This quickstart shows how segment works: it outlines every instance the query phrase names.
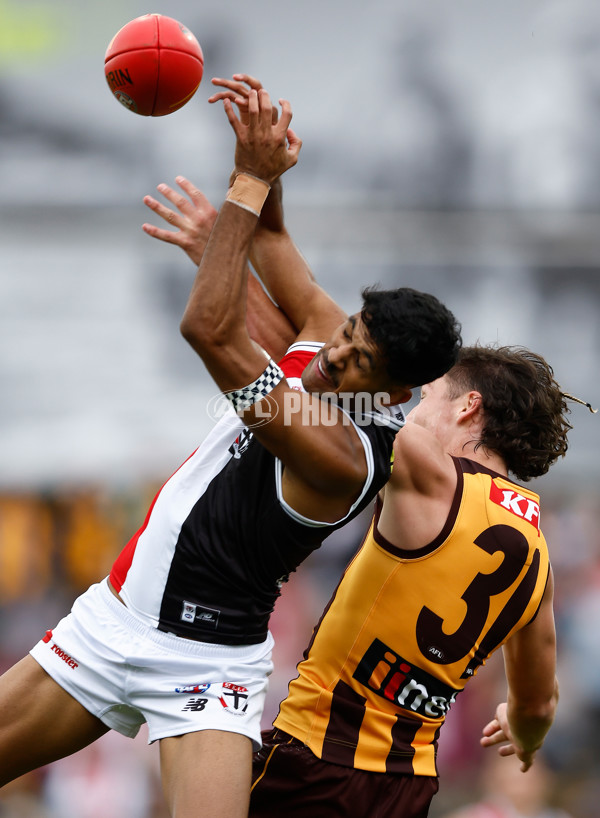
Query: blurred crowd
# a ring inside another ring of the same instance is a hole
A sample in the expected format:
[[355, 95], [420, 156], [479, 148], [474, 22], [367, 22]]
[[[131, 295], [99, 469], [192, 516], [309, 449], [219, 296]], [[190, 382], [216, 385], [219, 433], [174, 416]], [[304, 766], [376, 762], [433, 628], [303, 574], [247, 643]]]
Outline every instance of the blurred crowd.
[[[559, 642], [559, 675], [561, 698], [558, 716], [546, 742], [538, 771], [523, 777], [506, 758], [496, 762], [496, 753], [479, 747], [480, 728], [492, 717], [496, 703], [505, 697], [501, 655], [496, 653], [456, 702], [443, 729], [440, 746], [441, 788], [432, 808], [432, 818], [522, 818], [597, 818], [600, 793], [600, 644], [597, 635], [600, 618], [600, 510], [592, 492], [559, 495], [552, 491], [546, 496], [542, 488], [542, 526], [550, 545], [556, 581], [556, 614]], [[106, 575], [117, 553], [139, 526], [157, 486], [149, 485], [140, 490], [112, 494], [105, 488], [67, 486], [44, 493], [2, 494], [0, 500], [0, 663], [2, 671], [16, 661], [67, 612], [77, 594]], [[158, 748], [148, 745], [144, 727], [134, 742], [112, 732], [88, 749], [23, 778], [0, 791], [0, 818], [116, 818], [166, 818], [158, 774]], [[347, 562], [358, 547], [369, 520], [368, 512], [331, 537], [291, 578], [277, 604], [271, 626], [276, 640], [274, 663], [263, 726], [270, 725], [313, 629]], [[496, 802], [498, 790], [507, 798], [514, 788], [516, 801], [503, 812]], [[531, 803], [519, 804], [519, 794], [525, 784]]]

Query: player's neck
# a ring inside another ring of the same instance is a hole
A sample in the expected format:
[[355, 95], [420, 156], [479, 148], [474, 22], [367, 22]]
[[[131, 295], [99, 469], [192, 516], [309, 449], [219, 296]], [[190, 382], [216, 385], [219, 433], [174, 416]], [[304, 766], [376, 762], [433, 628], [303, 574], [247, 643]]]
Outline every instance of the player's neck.
[[457, 441], [451, 449], [450, 453], [455, 456], [468, 458], [490, 470], [495, 471], [503, 475], [507, 475], [508, 471], [504, 460], [498, 453], [483, 446], [477, 446], [477, 441], [470, 438]]

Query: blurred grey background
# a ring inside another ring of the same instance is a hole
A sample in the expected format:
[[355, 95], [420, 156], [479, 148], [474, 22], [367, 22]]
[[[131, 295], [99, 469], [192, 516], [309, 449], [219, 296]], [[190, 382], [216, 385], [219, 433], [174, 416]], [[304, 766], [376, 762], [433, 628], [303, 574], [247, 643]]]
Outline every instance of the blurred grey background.
[[[564, 390], [600, 405], [600, 5], [594, 0], [431, 0], [307, 1], [299, 5], [272, 0], [227, 0], [209, 5], [177, 0], [151, 7], [129, 0], [83, 3], [72, 0], [0, 0], [0, 614], [2, 663], [18, 657], [53, 622], [54, 610], [105, 571], [117, 551], [142, 521], [149, 495], [199, 443], [213, 423], [205, 407], [216, 389], [177, 330], [195, 270], [182, 252], [145, 236], [140, 225], [157, 219], [143, 206], [142, 196], [183, 173], [220, 205], [232, 162], [233, 136], [221, 107], [208, 105], [212, 77], [243, 71], [257, 75], [274, 97], [292, 101], [294, 128], [304, 142], [300, 162], [284, 179], [287, 224], [321, 282], [350, 312], [359, 308], [362, 285], [413, 286], [439, 296], [462, 321], [465, 341], [526, 345], [549, 359]], [[597, 818], [600, 709], [600, 588], [599, 417], [573, 404], [569, 455], [532, 487], [543, 494], [542, 525], [554, 551], [564, 694], [550, 752], [573, 818]], [[205, 52], [205, 77], [193, 101], [170, 117], [137, 117], [115, 102], [103, 77], [103, 54], [114, 33], [129, 20], [150, 11], [175, 16], [195, 33]], [[269, 719], [331, 588], [361, 531], [335, 542], [287, 587], [273, 623], [280, 636]], [[120, 799], [118, 809], [104, 799], [77, 801], [67, 762], [44, 779], [45, 794], [25, 814], [88, 818], [162, 815], [142, 773], [130, 769], [124, 786], [111, 785]], [[461, 720], [447, 726], [446, 778], [434, 810], [468, 796], [479, 757], [476, 740], [490, 702], [479, 692], [456, 708]], [[496, 677], [490, 670], [486, 691], [495, 696]], [[124, 789], [137, 794], [125, 808]], [[119, 756], [111, 746], [104, 760]]]
[[[565, 390], [598, 404], [600, 265], [600, 7], [592, 0], [511, 0], [491, 5], [468, 0], [350, 3], [339, 0], [308, 1], [297, 7], [268, 0], [253, 1], [252, 12], [236, 0], [209, 5], [182, 1], [164, 3], [160, 11], [180, 19], [196, 34], [205, 52], [205, 77], [193, 101], [170, 117], [146, 118], [128, 112], [111, 96], [103, 76], [103, 54], [118, 27], [149, 9], [139, 2], [0, 2], [0, 484], [8, 486], [88, 479], [127, 481], [163, 474], [200, 440], [211, 422], [204, 408], [213, 386], [177, 331], [194, 270], [180, 250], [157, 243], [140, 230], [152, 216], [140, 199], [180, 173], [193, 179], [218, 205], [223, 198], [232, 158], [233, 136], [220, 106], [209, 106], [210, 78], [245, 70], [258, 76], [275, 97], [288, 97], [294, 108], [293, 126], [304, 141], [300, 162], [285, 178], [288, 225], [321, 281], [352, 312], [363, 284], [408, 285], [436, 293], [463, 322], [465, 340], [527, 345], [547, 356]], [[599, 475], [600, 421], [574, 406], [571, 452], [548, 479], [588, 480]]]

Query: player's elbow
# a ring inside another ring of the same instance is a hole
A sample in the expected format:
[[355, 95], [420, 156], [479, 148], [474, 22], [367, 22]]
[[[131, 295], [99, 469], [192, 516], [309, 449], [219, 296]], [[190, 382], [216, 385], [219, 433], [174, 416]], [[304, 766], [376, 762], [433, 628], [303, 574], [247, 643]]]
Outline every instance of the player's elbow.
[[200, 351], [205, 347], [208, 342], [208, 338], [205, 329], [204, 322], [200, 321], [197, 318], [193, 319], [186, 311], [180, 323], [180, 332], [183, 337], [196, 351]]
[[224, 322], [216, 321], [216, 316], [207, 314], [199, 315], [186, 310], [180, 323], [180, 332], [183, 337], [197, 353], [225, 346], [231, 337], [231, 332]]

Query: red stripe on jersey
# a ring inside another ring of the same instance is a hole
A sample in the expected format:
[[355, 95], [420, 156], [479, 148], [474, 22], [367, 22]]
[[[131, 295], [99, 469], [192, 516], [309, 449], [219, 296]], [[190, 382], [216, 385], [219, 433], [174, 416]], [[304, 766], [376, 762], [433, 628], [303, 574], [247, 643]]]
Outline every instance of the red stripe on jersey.
[[[143, 524], [125, 546], [113, 564], [110, 574], [110, 583], [117, 592], [120, 593], [132, 563], [133, 557], [140, 537], [147, 527], [154, 507], [164, 487], [174, 475], [171, 475], [168, 480], [164, 483], [156, 494], [150, 506]], [[173, 474], [177, 473], [195, 453], [196, 449], [178, 468]]]
[[279, 364], [286, 377], [296, 377], [300, 378], [305, 368], [315, 356], [315, 350], [294, 349], [286, 354], [281, 360]]

